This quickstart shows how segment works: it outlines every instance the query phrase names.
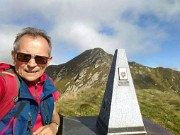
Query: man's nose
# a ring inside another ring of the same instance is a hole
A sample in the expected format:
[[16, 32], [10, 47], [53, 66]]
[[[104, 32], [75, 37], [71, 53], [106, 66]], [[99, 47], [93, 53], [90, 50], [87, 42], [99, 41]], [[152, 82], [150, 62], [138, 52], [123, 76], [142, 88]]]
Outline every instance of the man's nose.
[[34, 58], [31, 58], [28, 63], [28, 66], [33, 67], [37, 66], [37, 64]]

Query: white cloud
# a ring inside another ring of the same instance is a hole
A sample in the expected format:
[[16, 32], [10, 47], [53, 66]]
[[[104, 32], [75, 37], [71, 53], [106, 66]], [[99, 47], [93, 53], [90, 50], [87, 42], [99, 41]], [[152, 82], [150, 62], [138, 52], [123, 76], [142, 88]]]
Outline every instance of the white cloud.
[[[23, 26], [28, 25], [34, 21], [39, 23], [36, 25], [47, 27], [48, 31], [52, 37], [54, 45], [54, 48], [58, 48], [60, 50], [64, 50], [68, 52], [68, 50], [74, 49], [81, 52], [87, 49], [91, 49], [95, 47], [100, 47], [109, 53], [113, 53], [116, 48], [124, 48], [128, 50], [129, 55], [133, 55], [139, 53], [145, 55], [156, 53], [160, 50], [160, 44], [168, 37], [168, 33], [164, 28], [160, 26], [159, 22], [163, 22], [173, 22], [179, 20], [180, 8], [180, 0], [137, 0], [139, 1], [131, 0], [112, 0], [114, 1], [106, 0], [58, 0], [60, 1], [52, 0], [40, 0], [37, 2], [34, 0], [17, 0], [15, 5], [14, 0], [2, 0], [0, 3], [1, 7], [0, 11], [0, 27], [5, 29], [0, 31], [1, 44], [7, 44], [9, 45], [2, 49], [0, 51], [1, 60], [7, 58], [2, 52], [10, 51], [10, 47], [14, 34], [15, 33], [20, 32], [15, 28], [19, 25], [22, 29]], [[156, 17], [158, 21], [157, 24], [153, 23], [151, 19], [146, 25], [146, 27], [142, 27], [141, 24], [136, 24], [139, 20], [141, 15], [146, 15], [147, 13]], [[112, 34], [109, 35], [98, 31], [104, 27], [108, 27], [112, 29]], [[42, 22], [36, 18], [33, 18], [33, 16], [39, 16], [44, 19], [45, 22]], [[10, 28], [4, 26], [7, 21], [11, 26]], [[6, 34], [5, 31], [15, 31], [10, 34]], [[47, 21], [52, 26], [46, 26]], [[64, 42], [66, 46], [58, 43]], [[14, 25], [14, 29], [12, 25]]]
[[[66, 2], [65, 1], [61, 2], [62, 6], [60, 6], [60, 14], [56, 17], [55, 21], [57, 26], [53, 32], [56, 33], [58, 38], [61, 38], [70, 44], [73, 45], [80, 50], [83, 50], [98, 46], [104, 48], [105, 50], [109, 50], [109, 48], [116, 48], [125, 47], [131, 52], [137, 51], [138, 52], [143, 52], [147, 53], [149, 51], [153, 52], [154, 49], [155, 53], [159, 48], [157, 43], [164, 39], [167, 35], [163, 29], [158, 26], [152, 26], [155, 24], [149, 24], [148, 26], [149, 28], [144, 29], [140, 29], [135, 23], [141, 14], [148, 13], [148, 12], [155, 15], [160, 17], [165, 16], [171, 17], [171, 14], [175, 15], [178, 14], [178, 10], [174, 10], [170, 15], [169, 12], [169, 6], [173, 9], [173, 3], [168, 4], [168, 1], [147, 1], [141, 0], [135, 3], [131, 0], [127, 1], [128, 0], [122, 0], [120, 1], [116, 0], [112, 2], [107, 0], [101, 1], [97, 0], [95, 1], [76, 1], [76, 3]], [[115, 30], [116, 34], [109, 37], [98, 32], [98, 31], [102, 24], [110, 26]], [[120, 17], [125, 11], [129, 11], [133, 12], [132, 20], [127, 21]], [[151, 50], [147, 49], [151, 46]], [[81, 2], [81, 4], [78, 3]]]
[[1, 48], [0, 51], [0, 62], [5, 62], [12, 63], [11, 58], [11, 52], [13, 48], [13, 44], [16, 34], [16, 30], [17, 32], [20, 28], [15, 26], [5, 25], [0, 25], [0, 30], [1, 28], [0, 35], [0, 40], [1, 38], [0, 43]]

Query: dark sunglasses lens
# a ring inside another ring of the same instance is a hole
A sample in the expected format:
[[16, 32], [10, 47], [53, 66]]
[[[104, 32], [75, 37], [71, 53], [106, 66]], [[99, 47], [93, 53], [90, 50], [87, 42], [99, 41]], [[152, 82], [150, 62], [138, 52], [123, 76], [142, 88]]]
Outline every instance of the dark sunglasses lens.
[[40, 56], [36, 56], [35, 59], [36, 63], [39, 64], [46, 64], [48, 61], [48, 57]]
[[18, 53], [17, 54], [17, 60], [23, 62], [27, 62], [31, 59], [31, 55], [30, 54]]

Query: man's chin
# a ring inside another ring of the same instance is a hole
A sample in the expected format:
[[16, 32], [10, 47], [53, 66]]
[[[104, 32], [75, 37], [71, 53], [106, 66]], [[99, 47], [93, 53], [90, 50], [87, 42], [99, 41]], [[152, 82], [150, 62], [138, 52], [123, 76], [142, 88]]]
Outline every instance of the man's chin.
[[38, 82], [36, 81], [40, 79], [37, 79], [40, 77], [31, 76], [29, 77], [24, 77], [25, 80], [31, 82]]

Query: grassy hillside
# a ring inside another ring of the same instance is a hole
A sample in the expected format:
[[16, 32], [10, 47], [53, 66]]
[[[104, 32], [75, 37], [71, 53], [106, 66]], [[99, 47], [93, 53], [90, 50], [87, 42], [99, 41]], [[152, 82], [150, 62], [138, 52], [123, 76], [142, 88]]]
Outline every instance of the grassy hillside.
[[77, 93], [66, 93], [66, 95], [62, 95], [62, 97], [58, 100], [58, 104], [57, 106], [59, 111], [61, 115], [66, 116], [91, 116], [98, 115], [100, 108], [102, 100], [103, 94], [104, 94], [104, 90], [103, 88], [101, 89], [89, 89], [84, 91], [82, 90], [81, 92]]
[[152, 89], [140, 89], [142, 90], [137, 90], [137, 94], [142, 114], [145, 117], [167, 129], [173, 133], [177, 135], [179, 135], [180, 133], [180, 96], [174, 93], [175, 92], [165, 91], [163, 92], [158, 90]]
[[[174, 93], [169, 91], [165, 92], [163, 92], [159, 90], [151, 89], [139, 89], [136, 91], [141, 110], [143, 117], [145, 117], [167, 129], [176, 135], [180, 135], [180, 107], [179, 109], [180, 103], [180, 96]], [[71, 93], [64, 95], [58, 100], [58, 111], [64, 116], [94, 116], [98, 115], [100, 108], [104, 91], [105, 88], [102, 88], [98, 89], [90, 89], [76, 93], [73, 94]]]
[[[62, 115], [67, 116], [91, 116], [98, 115], [100, 108], [105, 88], [104, 88], [108, 78], [109, 72], [111, 65], [113, 56], [107, 53], [101, 48], [95, 48], [86, 51], [64, 64], [49, 66], [46, 72], [55, 80], [55, 84], [60, 91], [62, 95], [58, 102], [59, 111]], [[129, 62], [129, 65], [135, 88], [136, 88], [139, 102], [140, 106], [143, 116], [164, 127], [169, 130], [176, 135], [180, 134], [180, 117], [180, 71], [176, 71], [168, 68], [159, 67], [153, 68], [145, 66], [135, 62]]]

